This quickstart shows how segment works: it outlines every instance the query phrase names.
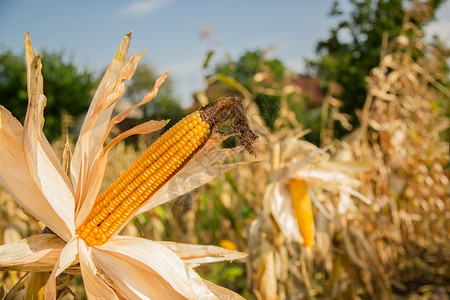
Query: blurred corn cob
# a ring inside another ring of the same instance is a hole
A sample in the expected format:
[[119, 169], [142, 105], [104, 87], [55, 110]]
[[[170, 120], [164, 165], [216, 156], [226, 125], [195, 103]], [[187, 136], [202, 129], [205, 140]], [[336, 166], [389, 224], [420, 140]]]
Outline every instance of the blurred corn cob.
[[297, 221], [298, 226], [300, 233], [304, 240], [303, 245], [305, 247], [313, 247], [314, 241], [314, 223], [312, 210], [311, 201], [307, 192], [306, 180], [294, 178], [289, 181], [289, 191], [292, 199], [292, 203]]

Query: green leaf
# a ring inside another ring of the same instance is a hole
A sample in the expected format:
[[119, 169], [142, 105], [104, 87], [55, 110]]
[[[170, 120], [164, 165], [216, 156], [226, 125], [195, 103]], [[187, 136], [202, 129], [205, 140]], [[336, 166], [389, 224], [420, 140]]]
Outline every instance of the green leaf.
[[210, 51], [209, 51], [205, 60], [203, 64], [203, 68], [207, 68], [210, 61], [215, 52], [216, 51], [212, 50]]

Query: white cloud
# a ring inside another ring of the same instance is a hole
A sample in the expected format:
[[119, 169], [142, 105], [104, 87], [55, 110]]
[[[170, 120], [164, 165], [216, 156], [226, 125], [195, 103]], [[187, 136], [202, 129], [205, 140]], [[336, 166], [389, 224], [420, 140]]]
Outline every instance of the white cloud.
[[173, 0], [139, 0], [141, 1], [134, 2], [125, 7], [120, 10], [120, 15], [126, 17], [141, 17], [149, 15], [162, 8], [173, 2]]

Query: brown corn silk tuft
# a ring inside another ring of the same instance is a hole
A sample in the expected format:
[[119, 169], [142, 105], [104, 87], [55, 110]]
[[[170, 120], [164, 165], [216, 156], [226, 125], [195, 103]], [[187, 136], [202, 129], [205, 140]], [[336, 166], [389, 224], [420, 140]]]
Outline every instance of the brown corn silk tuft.
[[314, 223], [312, 210], [311, 201], [307, 192], [307, 188], [305, 180], [293, 178], [289, 183], [289, 190], [291, 195], [294, 212], [296, 217], [299, 230], [304, 240], [303, 245], [305, 247], [313, 247], [314, 243]]
[[207, 142], [215, 125], [225, 122], [234, 117], [234, 129], [244, 147], [250, 154], [257, 155], [253, 144], [257, 137], [249, 127], [242, 101], [236, 97], [225, 97], [211, 103], [185, 117], [165, 133], [154, 143], [108, 188], [97, 198], [89, 215], [83, 224], [77, 229], [77, 233], [91, 246], [104, 244], [127, 218], [183, 167]]
[[243, 102], [238, 96], [228, 96], [219, 99], [211, 103], [204, 106], [201, 110], [205, 122], [213, 126], [219, 123], [223, 123], [234, 116], [233, 127], [233, 131], [238, 134], [238, 139], [248, 153], [256, 156], [255, 141], [258, 137], [251, 129], [249, 126], [247, 117]]

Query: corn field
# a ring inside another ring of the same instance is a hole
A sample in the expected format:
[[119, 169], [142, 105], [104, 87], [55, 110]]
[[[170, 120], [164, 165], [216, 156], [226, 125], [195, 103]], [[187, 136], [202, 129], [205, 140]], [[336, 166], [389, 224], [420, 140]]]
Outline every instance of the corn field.
[[[420, 30], [406, 19], [402, 34], [390, 40], [384, 39], [379, 65], [366, 77], [368, 91], [364, 107], [358, 114], [360, 125], [343, 138], [336, 139], [333, 129], [336, 123], [349, 127], [346, 115], [340, 112], [339, 85], [329, 89], [321, 108], [321, 126], [320, 147], [304, 140], [309, 130], [295, 118], [288, 103], [302, 100], [302, 91], [288, 86], [280, 91], [280, 113], [271, 131], [264, 123], [254, 102], [255, 95], [241, 86], [239, 90], [248, 120], [233, 126], [226, 124], [214, 132], [206, 128], [199, 143], [203, 145], [212, 133], [208, 150], [192, 150], [207, 157], [194, 166], [195, 160], [185, 165], [196, 172], [219, 166], [212, 157], [214, 153], [222, 159], [214, 180], [176, 198], [135, 216], [127, 223], [117, 224], [121, 236], [141, 237], [154, 241], [162, 241], [180, 253], [177, 244], [215, 245], [227, 250], [226, 255], [231, 262], [215, 260], [201, 264], [192, 259], [190, 265], [202, 277], [247, 299], [447, 299], [450, 292], [450, 242], [449, 125], [448, 48], [426, 43]], [[45, 224], [20, 207], [5, 189], [0, 190], [0, 262], [21, 258], [20, 246], [12, 257], [8, 245], [17, 245], [26, 238], [49, 232]], [[27, 291], [45, 285], [52, 269], [0, 266], [0, 298], [5, 299], [21, 299], [30, 295]], [[121, 142], [110, 148], [101, 190], [106, 190], [157, 138], [157, 130], [154, 124], [154, 134], [139, 135], [137, 146]], [[87, 299], [78, 260], [56, 277], [56, 299]], [[62, 137], [51, 145], [59, 157], [68, 158], [77, 141]], [[250, 153], [239, 148], [223, 149], [221, 144], [229, 136]], [[271, 74], [261, 68], [259, 85], [269, 82]], [[124, 287], [111, 283], [112, 289], [118, 291], [119, 299], [125, 299]], [[115, 280], [106, 271], [102, 275], [107, 283]], [[86, 231], [95, 246], [95, 232]], [[237, 110], [235, 119], [242, 118], [243, 110]], [[62, 242], [55, 242], [51, 247], [62, 247]], [[228, 116], [219, 115], [217, 123]], [[167, 191], [172, 192], [177, 189], [170, 186]], [[76, 232], [81, 235], [86, 226]]]

